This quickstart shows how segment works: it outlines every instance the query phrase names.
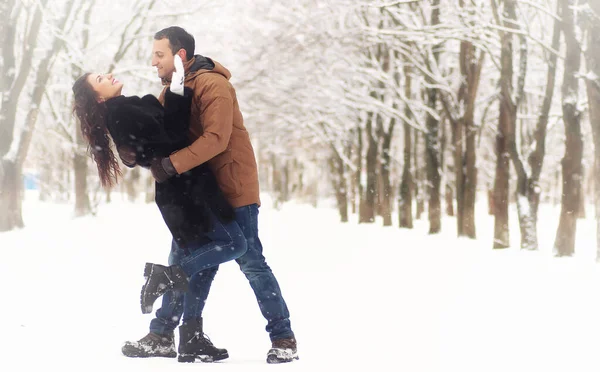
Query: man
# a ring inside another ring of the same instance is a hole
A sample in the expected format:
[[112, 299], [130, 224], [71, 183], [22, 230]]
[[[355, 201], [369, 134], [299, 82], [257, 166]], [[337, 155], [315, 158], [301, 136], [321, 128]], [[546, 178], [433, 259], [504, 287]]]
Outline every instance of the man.
[[[236, 260], [250, 283], [267, 324], [266, 329], [273, 344], [267, 355], [267, 363], [289, 362], [298, 359], [296, 339], [290, 325], [289, 312], [276, 279], [262, 254], [263, 249], [258, 236], [259, 187], [257, 166], [249, 135], [245, 128], [237, 100], [235, 90], [229, 81], [231, 73], [217, 62], [199, 55], [194, 55], [195, 43], [194, 37], [179, 27], [167, 27], [154, 35], [152, 63], [165, 86], [169, 84], [174, 72], [174, 54], [179, 55], [184, 62], [185, 75], [184, 80], [185, 86], [194, 90], [190, 124], [190, 134], [194, 141], [191, 145], [153, 163], [151, 170], [154, 177], [159, 183], [207, 162], [227, 199], [235, 209], [236, 221], [244, 232], [248, 248], [247, 253]], [[210, 287], [218, 268], [214, 268], [203, 272], [190, 280], [190, 289], [185, 294], [169, 292], [163, 296], [162, 307], [156, 313], [156, 318], [152, 320], [149, 334], [137, 342], [126, 342], [122, 352], [129, 357], [175, 357], [173, 332], [183, 314], [183, 322], [180, 328], [179, 361], [190, 361], [189, 358], [180, 358], [182, 354], [195, 356], [205, 362], [228, 358], [227, 350], [217, 348], [204, 336], [201, 315]], [[182, 254], [173, 242], [168, 264], [175, 264]], [[166, 86], [159, 98], [162, 102]]]

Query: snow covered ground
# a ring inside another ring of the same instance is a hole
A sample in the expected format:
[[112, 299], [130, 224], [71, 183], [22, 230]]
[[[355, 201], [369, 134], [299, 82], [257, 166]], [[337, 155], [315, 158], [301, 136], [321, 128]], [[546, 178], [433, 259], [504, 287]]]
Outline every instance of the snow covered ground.
[[0, 234], [0, 267], [2, 336], [0, 340], [0, 371], [39, 371], [51, 369], [62, 371], [262, 371], [278, 369], [288, 371], [511, 371], [600, 371], [600, 265], [595, 263], [595, 230], [592, 218], [580, 223], [575, 258], [553, 258], [552, 247], [560, 210], [543, 206], [539, 229], [542, 248], [539, 252], [521, 252], [516, 219], [511, 238], [515, 248], [498, 251], [491, 250], [493, 219], [482, 210], [477, 219], [479, 240], [456, 239], [454, 219], [446, 218], [442, 235], [427, 236], [427, 222], [419, 221], [413, 231], [370, 225], [340, 224], [335, 210], [291, 203], [276, 211], [265, 194], [259, 224], [267, 260], [276, 274], [292, 315], [292, 324], [298, 338], [300, 361], [285, 365], [266, 365], [264, 356], [270, 345], [263, 320], [250, 287], [235, 263], [223, 264], [213, 286], [204, 314], [206, 331], [217, 346], [229, 348], [230, 359], [214, 364], [179, 364], [173, 359], [127, 359], [119, 352], [123, 341], [137, 339], [146, 334], [152, 315], [141, 315], [138, 293], [143, 281], [143, 265], [147, 260], [165, 264], [171, 239], [154, 205], [134, 204], [119, 200], [100, 206], [98, 216], [71, 220], [72, 206], [38, 202], [34, 195], [28, 195], [24, 207], [26, 229]]

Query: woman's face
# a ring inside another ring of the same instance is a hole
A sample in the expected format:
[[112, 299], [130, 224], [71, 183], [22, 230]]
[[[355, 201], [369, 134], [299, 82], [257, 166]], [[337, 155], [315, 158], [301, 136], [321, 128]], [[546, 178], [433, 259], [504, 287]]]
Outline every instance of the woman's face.
[[112, 74], [104, 74], [92, 73], [87, 78], [88, 82], [96, 93], [99, 102], [101, 102], [120, 95], [122, 90], [123, 84], [114, 78]]

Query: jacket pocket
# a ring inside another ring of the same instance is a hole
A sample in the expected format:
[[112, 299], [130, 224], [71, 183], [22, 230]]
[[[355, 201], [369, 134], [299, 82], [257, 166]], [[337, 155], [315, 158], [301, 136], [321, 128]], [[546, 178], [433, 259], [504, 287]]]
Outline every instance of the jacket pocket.
[[215, 171], [215, 175], [218, 185], [225, 196], [229, 199], [239, 197], [242, 193], [242, 185], [236, 170], [237, 163], [233, 159], [230, 153], [225, 153], [230, 156], [224, 156], [218, 164]]

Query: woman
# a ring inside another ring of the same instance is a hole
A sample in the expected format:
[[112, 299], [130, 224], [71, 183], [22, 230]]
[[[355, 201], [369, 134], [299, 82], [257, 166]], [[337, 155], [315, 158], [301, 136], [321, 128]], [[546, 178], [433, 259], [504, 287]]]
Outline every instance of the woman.
[[[74, 83], [73, 88], [75, 99], [74, 112], [80, 122], [83, 135], [90, 147], [92, 158], [96, 162], [102, 186], [113, 186], [121, 173], [118, 162], [111, 148], [111, 138], [118, 150], [125, 149], [133, 154], [134, 161], [128, 162], [128, 166], [140, 165], [147, 168], [154, 162], [169, 156], [172, 152], [189, 145], [188, 132], [191, 98], [191, 90], [183, 88], [183, 79], [175, 79], [166, 93], [164, 108], [153, 95], [127, 97], [120, 94], [124, 85], [109, 74], [86, 73]], [[203, 270], [239, 257], [246, 252], [246, 243], [243, 233], [234, 220], [234, 211], [222, 194], [212, 173], [205, 164], [183, 174], [172, 177], [164, 182], [155, 184], [156, 195], [155, 199], [163, 218], [175, 241], [187, 254], [180, 264], [167, 267], [150, 263], [146, 264], [144, 273], [146, 280], [141, 293], [142, 313], [150, 313], [155, 300], [169, 290], [187, 291], [189, 278]], [[184, 70], [180, 59], [176, 65], [179, 72]]]

